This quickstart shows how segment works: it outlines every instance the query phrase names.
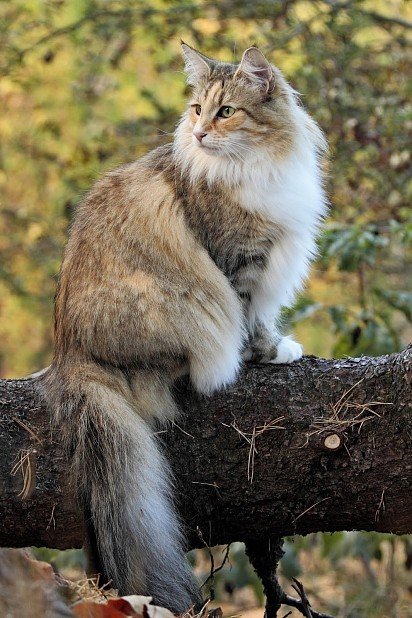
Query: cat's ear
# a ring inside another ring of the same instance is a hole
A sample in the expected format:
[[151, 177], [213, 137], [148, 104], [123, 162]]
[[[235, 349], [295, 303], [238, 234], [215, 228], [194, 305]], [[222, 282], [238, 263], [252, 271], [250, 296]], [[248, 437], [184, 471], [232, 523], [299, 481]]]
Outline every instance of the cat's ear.
[[181, 47], [183, 56], [185, 63], [185, 69], [187, 76], [187, 81], [189, 85], [196, 85], [201, 80], [208, 77], [214, 64], [214, 61], [199, 52], [182, 41], [181, 42]]
[[271, 65], [260, 50], [255, 47], [250, 47], [243, 54], [242, 59], [234, 76], [242, 75], [254, 83], [258, 84], [264, 94], [269, 94], [274, 91], [275, 83], [275, 76]]

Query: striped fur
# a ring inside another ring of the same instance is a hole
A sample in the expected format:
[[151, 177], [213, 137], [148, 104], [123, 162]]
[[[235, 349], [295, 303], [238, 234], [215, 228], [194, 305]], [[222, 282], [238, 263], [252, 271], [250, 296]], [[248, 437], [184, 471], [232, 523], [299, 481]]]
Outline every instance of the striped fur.
[[[321, 132], [300, 106], [295, 95], [282, 76], [254, 47], [246, 51], [239, 65], [216, 62], [183, 45], [189, 82], [194, 86], [191, 101], [177, 129], [174, 143], [155, 150], [136, 162], [114, 170], [97, 182], [77, 211], [62, 265], [55, 306], [55, 354], [51, 368], [37, 380], [52, 409], [72, 464], [72, 479], [87, 519], [88, 544], [95, 567], [123, 593], [148, 594], [175, 611], [183, 611], [200, 598], [185, 563], [181, 528], [174, 510], [171, 474], [154, 436], [157, 425], [176, 418], [177, 411], [170, 391], [176, 378], [189, 372], [194, 388], [206, 395], [235, 381], [242, 357], [267, 362], [289, 362], [301, 356], [300, 345], [278, 333], [276, 322], [281, 306], [290, 304], [306, 276], [315, 248], [315, 236], [325, 209], [318, 159], [324, 144]], [[223, 105], [236, 109], [229, 118], [216, 115]]]

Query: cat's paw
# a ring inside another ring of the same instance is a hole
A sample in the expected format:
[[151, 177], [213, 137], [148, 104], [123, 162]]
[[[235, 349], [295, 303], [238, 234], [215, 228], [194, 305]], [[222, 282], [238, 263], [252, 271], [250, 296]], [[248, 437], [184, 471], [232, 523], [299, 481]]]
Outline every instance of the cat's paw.
[[190, 370], [191, 381], [198, 392], [205, 395], [210, 395], [214, 392], [231, 384], [235, 381], [241, 364], [241, 358], [239, 353], [236, 354], [223, 356], [221, 358], [212, 360], [208, 363], [203, 364], [192, 362]]
[[303, 354], [303, 349], [301, 345], [289, 337], [283, 337], [277, 345], [277, 353], [276, 357], [268, 361], [269, 363], [276, 364], [285, 364], [290, 363], [301, 358]]
[[242, 360], [241, 355], [243, 333], [232, 332], [219, 342], [215, 341], [215, 346], [205, 345], [201, 354], [193, 355], [190, 361], [190, 374], [191, 380], [196, 390], [202, 394], [209, 395], [220, 389], [230, 385], [235, 381], [241, 365]]

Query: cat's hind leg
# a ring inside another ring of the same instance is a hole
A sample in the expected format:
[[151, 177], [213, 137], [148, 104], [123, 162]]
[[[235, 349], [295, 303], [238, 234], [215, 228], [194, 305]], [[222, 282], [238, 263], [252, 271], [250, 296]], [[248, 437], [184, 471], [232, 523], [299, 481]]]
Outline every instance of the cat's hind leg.
[[307, 275], [310, 261], [310, 257], [314, 250], [309, 235], [305, 242], [291, 236], [285, 238], [274, 247], [270, 255], [268, 263], [252, 295], [248, 313], [249, 335], [249, 344], [245, 354], [245, 360], [254, 360], [258, 362], [279, 364], [292, 362], [301, 358], [303, 351], [302, 346], [291, 337], [283, 336], [278, 329], [279, 315], [282, 307], [289, 307], [293, 304], [296, 294]]

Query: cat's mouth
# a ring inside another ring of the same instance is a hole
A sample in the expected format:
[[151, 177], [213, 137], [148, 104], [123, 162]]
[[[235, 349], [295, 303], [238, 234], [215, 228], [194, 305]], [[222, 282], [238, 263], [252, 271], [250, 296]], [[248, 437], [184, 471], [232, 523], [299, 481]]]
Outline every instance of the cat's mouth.
[[203, 152], [216, 153], [220, 150], [218, 146], [215, 145], [202, 142], [196, 141], [195, 146], [199, 149], [203, 151]]

